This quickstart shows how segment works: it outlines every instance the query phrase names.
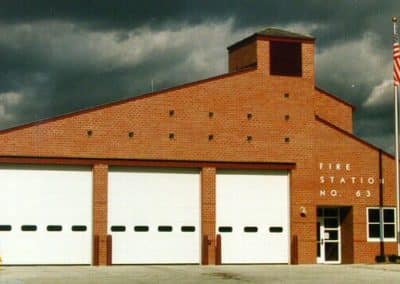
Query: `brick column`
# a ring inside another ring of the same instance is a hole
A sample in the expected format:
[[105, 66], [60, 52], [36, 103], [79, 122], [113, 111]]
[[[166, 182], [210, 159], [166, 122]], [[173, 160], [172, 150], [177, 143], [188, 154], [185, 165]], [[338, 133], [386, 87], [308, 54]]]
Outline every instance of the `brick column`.
[[107, 265], [107, 204], [108, 200], [107, 196], [108, 188], [108, 165], [100, 164], [96, 164], [93, 168], [93, 232], [94, 236], [98, 236], [98, 246], [94, 245], [94, 249], [98, 248], [98, 251], [93, 251], [94, 256], [98, 255], [98, 265]]
[[203, 243], [203, 246], [208, 245], [207, 253], [208, 255], [208, 264], [215, 264], [216, 233], [215, 231], [216, 221], [216, 198], [215, 194], [216, 182], [216, 168], [204, 167], [206, 168], [202, 168], [201, 177], [201, 209], [202, 231], [203, 239], [206, 235], [208, 239], [208, 244]]

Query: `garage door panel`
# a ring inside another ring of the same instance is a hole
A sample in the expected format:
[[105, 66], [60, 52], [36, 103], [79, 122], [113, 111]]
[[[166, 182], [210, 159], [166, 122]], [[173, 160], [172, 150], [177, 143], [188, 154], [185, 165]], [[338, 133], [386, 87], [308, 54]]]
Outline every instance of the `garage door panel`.
[[113, 259], [113, 263], [120, 264], [127, 264], [138, 263], [142, 264], [161, 263], [183, 263], [198, 262], [198, 259], [193, 260], [193, 256], [198, 254], [198, 248], [200, 244], [197, 242], [193, 242], [193, 238], [188, 238], [179, 234], [166, 233], [162, 238], [162, 243], [157, 235], [144, 233], [126, 233], [121, 235], [113, 234], [113, 252], [118, 253], [117, 259]]
[[[109, 232], [112, 236], [113, 248], [113, 263], [117, 264], [142, 263], [199, 263], [200, 259], [200, 178], [198, 170], [176, 169], [118, 168], [111, 168], [109, 176], [109, 192], [108, 196], [109, 204]], [[114, 225], [122, 225], [127, 229], [123, 232], [113, 232], [110, 228]], [[195, 226], [195, 232], [181, 232], [181, 226]], [[150, 229], [145, 232], [134, 232], [134, 226], [146, 226]], [[172, 232], [162, 232], [158, 231], [158, 226], [172, 226]]]
[[[264, 243], [264, 239], [262, 236], [256, 235], [246, 237], [246, 241], [243, 241], [243, 238], [239, 235], [229, 237], [228, 239], [223, 237], [223, 246], [231, 248], [236, 247], [234, 250], [230, 249], [224, 249], [223, 251], [224, 263], [266, 263], [265, 256], [268, 252], [268, 247]], [[240, 253], [240, 258], [238, 258], [238, 253]], [[227, 260], [233, 260], [231, 261], [225, 261]]]
[[[222, 263], [288, 263], [289, 229], [289, 195], [288, 175], [286, 171], [245, 171], [233, 170], [231, 171], [218, 171], [216, 184], [217, 192], [216, 198], [217, 206], [217, 232], [220, 226], [228, 226], [232, 227], [232, 232], [220, 232], [222, 241]], [[283, 228], [281, 232], [270, 232], [271, 227]]]
[[[92, 242], [92, 177], [90, 168], [56, 166], [52, 167], [13, 165], [15, 166], [0, 166], [0, 200], [7, 200], [2, 205], [0, 217], [0, 225], [11, 225], [11, 231], [5, 232], [0, 232], [0, 253], [4, 264], [90, 264], [92, 254], [91, 250]], [[74, 225], [84, 225], [87, 230], [78, 232], [71, 230]], [[24, 231], [22, 225], [36, 225], [36, 231]], [[61, 230], [53, 231], [48, 231], [48, 225], [61, 226]]]
[[67, 234], [60, 235], [59, 233], [54, 232], [54, 236], [49, 236], [49, 233], [45, 232], [41, 233], [35, 232], [29, 233], [26, 232], [18, 234], [10, 234], [7, 236], [1, 236], [1, 241], [5, 246], [4, 248], [0, 243], [0, 250], [3, 250], [2, 259], [4, 260], [4, 264], [91, 264], [91, 254], [87, 252], [82, 244], [90, 244], [91, 240], [90, 236], [85, 235], [77, 236], [78, 235], [71, 236]]

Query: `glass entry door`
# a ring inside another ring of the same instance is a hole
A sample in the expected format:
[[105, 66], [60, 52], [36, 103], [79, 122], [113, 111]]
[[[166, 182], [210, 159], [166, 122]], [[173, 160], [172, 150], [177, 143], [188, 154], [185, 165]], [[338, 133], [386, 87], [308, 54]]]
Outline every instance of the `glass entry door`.
[[341, 236], [340, 227], [340, 208], [318, 208], [317, 211], [317, 263], [329, 263], [336, 264], [341, 263], [341, 243], [340, 234]]

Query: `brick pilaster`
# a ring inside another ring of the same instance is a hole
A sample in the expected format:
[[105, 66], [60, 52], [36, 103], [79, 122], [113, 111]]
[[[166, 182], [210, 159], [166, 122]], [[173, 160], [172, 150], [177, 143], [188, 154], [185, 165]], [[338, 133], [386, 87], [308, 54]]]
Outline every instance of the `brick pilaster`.
[[216, 174], [216, 168], [206, 167], [202, 168], [201, 177], [201, 208], [202, 232], [203, 236], [207, 235], [209, 241], [208, 244], [208, 264], [215, 264], [215, 258], [216, 236], [215, 230], [216, 222], [216, 198], [215, 194]]
[[96, 164], [93, 168], [93, 234], [98, 236], [98, 252], [93, 251], [94, 255], [98, 254], [98, 259], [99, 265], [107, 265], [107, 205], [108, 199], [107, 194], [108, 188], [108, 165], [100, 164]]

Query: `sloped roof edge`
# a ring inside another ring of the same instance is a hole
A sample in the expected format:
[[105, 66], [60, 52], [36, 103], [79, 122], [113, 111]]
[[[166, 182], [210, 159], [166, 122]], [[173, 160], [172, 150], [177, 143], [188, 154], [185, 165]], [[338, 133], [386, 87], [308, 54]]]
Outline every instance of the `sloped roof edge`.
[[334, 95], [323, 89], [319, 87], [315, 86], [315, 90], [316, 90], [323, 93], [324, 94], [334, 99], [339, 102], [344, 104], [352, 108], [353, 113], [354, 112], [356, 111], [356, 107], [350, 103]]
[[395, 159], [395, 157], [391, 154], [376, 146], [368, 142], [341, 128], [328, 121], [317, 115], [315, 115], [315, 119], [320, 122], [329, 127], [336, 130], [349, 137], [369, 147], [370, 148], [379, 152], [381, 152], [387, 156], [392, 159]]
[[299, 41], [314, 42], [315, 38], [311, 36], [303, 34], [296, 33], [280, 29], [274, 28], [267, 28], [265, 29], [257, 32], [243, 39], [238, 41], [227, 47], [229, 51], [242, 46], [245, 44], [254, 40], [258, 37], [262, 38], [273, 39], [283, 39], [295, 41]]
[[256, 32], [257, 35], [263, 35], [271, 37], [290, 38], [297, 39], [314, 40], [315, 38], [309, 35], [297, 33], [281, 29], [272, 27], [268, 28], [266, 28], [260, 31]]
[[0, 135], [6, 133], [34, 126], [40, 125], [45, 123], [62, 119], [98, 110], [113, 106], [114, 106], [149, 97], [153, 96], [158, 95], [172, 91], [186, 88], [192, 86], [204, 83], [211, 81], [218, 80], [238, 75], [256, 70], [258, 66], [252, 66], [237, 71], [226, 73], [192, 82], [186, 83], [181, 85], [175, 86], [158, 91], [142, 94], [137, 96], [115, 101], [83, 109], [76, 111], [55, 116], [19, 125], [13, 127], [0, 130]]

